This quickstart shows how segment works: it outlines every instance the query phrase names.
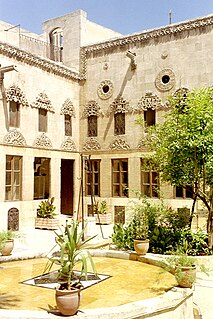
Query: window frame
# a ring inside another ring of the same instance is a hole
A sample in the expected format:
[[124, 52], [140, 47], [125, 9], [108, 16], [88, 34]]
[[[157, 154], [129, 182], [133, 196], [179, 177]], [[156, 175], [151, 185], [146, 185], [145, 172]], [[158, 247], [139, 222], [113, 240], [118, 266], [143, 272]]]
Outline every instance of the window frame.
[[[51, 159], [47, 157], [34, 157], [34, 184], [33, 198], [34, 200], [47, 199], [50, 197], [51, 177]], [[43, 196], [40, 196], [41, 194], [40, 190], [41, 186], [43, 188]], [[48, 163], [48, 165], [44, 164], [46, 160]], [[35, 196], [37, 193], [39, 196]]]
[[[23, 158], [22, 156], [10, 155], [6, 155], [5, 177], [5, 201], [21, 201], [22, 199], [22, 183], [23, 165]], [[19, 169], [15, 169], [15, 160], [18, 160], [19, 162]], [[14, 184], [17, 182], [14, 175], [18, 173], [19, 174], [18, 183], [19, 184]], [[9, 197], [7, 194], [7, 188], [10, 187], [11, 189], [11, 194]], [[18, 188], [19, 188], [18, 196], [17, 197], [19, 198], [14, 198], [16, 193], [14, 190]], [[10, 159], [10, 164], [11, 162], [10, 169], [7, 169], [7, 164], [9, 157]], [[7, 183], [9, 173], [11, 176], [11, 184], [9, 184]]]
[[98, 116], [96, 115], [90, 115], [89, 117], [88, 115], [87, 122], [87, 136], [90, 137], [97, 137], [98, 135]]
[[[177, 199], [192, 199], [194, 198], [193, 193], [192, 191], [192, 193], [188, 190], [185, 188], [181, 186], [175, 186], [174, 189], [174, 198]], [[182, 192], [182, 196], [177, 196], [177, 187], [179, 187], [181, 192]], [[193, 187], [189, 185], [186, 185], [186, 187], [192, 189], [193, 191]], [[187, 192], [189, 194], [191, 194], [191, 196], [187, 196]]]
[[[20, 126], [20, 105], [19, 103], [14, 101], [14, 100], [10, 101], [9, 102], [9, 126], [12, 127], [19, 128]], [[17, 106], [15, 107], [14, 107], [15, 111], [13, 112], [13, 107], [11, 106]]]
[[65, 132], [65, 136], [72, 136], [72, 118], [69, 114], [65, 114], [64, 117], [64, 122]]
[[[48, 120], [47, 122], [48, 117], [47, 115], [48, 113], [46, 109], [40, 108], [38, 110], [38, 131], [41, 132], [47, 132], [48, 126]], [[46, 114], [42, 114], [43, 111]]]
[[[126, 158], [122, 158], [118, 159], [111, 159], [112, 175], [112, 197], [122, 197], [124, 198], [129, 197], [128, 188], [129, 180], [129, 176], [128, 159]], [[115, 171], [115, 167], [117, 161], [119, 164], [119, 169]], [[126, 163], [127, 166], [127, 170], [124, 170], [123, 167], [123, 163]], [[124, 183], [121, 181], [125, 180], [124, 175], [126, 173], [127, 183]], [[116, 193], [115, 188], [118, 187], [118, 196]], [[118, 182], [115, 182], [115, 176], [117, 175]], [[123, 186], [126, 185], [126, 187]]]
[[[147, 164], [148, 159], [145, 159], [141, 158], [141, 193], [150, 198], [159, 198], [160, 183], [159, 178], [159, 172], [155, 169], [143, 167]], [[145, 182], [145, 174], [147, 174], [148, 178], [148, 182]], [[153, 182], [156, 178], [157, 180], [157, 182]], [[153, 188], [155, 187], [157, 190], [157, 191]], [[148, 189], [148, 193], [146, 190], [144, 189]], [[155, 173], [155, 177], [154, 175]]]
[[[144, 111], [144, 122], [146, 123], [146, 127], [148, 127], [152, 126], [156, 124], [156, 110], [154, 110], [150, 108], [148, 108], [148, 109]], [[152, 116], [149, 115], [151, 112]]]
[[121, 112], [117, 112], [119, 113], [114, 113], [114, 135], [125, 135], [125, 130], [126, 122], [125, 124], [126, 120], [125, 113]]
[[[101, 160], [99, 159], [89, 159], [91, 160], [87, 161], [87, 166], [85, 170], [85, 195], [88, 196], [96, 196], [100, 197], [100, 166]], [[91, 184], [90, 180], [92, 181], [93, 186], [93, 190], [91, 193]], [[97, 175], [97, 182], [95, 182], [96, 180], [95, 175]], [[95, 164], [97, 164], [97, 169], [95, 169]], [[91, 175], [91, 176], [88, 175], [92, 174]], [[96, 190], [97, 187], [97, 192]], [[91, 168], [91, 172], [90, 170]]]

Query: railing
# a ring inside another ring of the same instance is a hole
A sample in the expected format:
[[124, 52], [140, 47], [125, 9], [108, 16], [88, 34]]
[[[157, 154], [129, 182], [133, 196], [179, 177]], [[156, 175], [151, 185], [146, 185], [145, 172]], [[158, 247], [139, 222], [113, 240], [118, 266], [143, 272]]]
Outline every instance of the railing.
[[54, 45], [48, 43], [26, 35], [20, 33], [19, 38], [19, 45], [20, 49], [26, 50], [37, 55], [53, 60], [53, 61], [62, 62], [62, 47], [58, 47]]

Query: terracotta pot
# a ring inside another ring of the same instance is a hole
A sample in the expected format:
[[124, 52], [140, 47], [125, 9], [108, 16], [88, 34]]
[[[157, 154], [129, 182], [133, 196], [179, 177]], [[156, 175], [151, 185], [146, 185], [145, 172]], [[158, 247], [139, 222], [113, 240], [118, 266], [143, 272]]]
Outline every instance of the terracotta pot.
[[3, 256], [7, 256], [10, 255], [14, 247], [14, 239], [10, 239], [12, 240], [6, 240], [6, 241], [2, 248], [1, 249], [1, 253]]
[[145, 255], [147, 252], [149, 248], [149, 241], [148, 239], [146, 240], [134, 240], [134, 248], [137, 253], [137, 254], [141, 255]]
[[61, 290], [56, 288], [56, 294], [55, 296], [57, 305], [59, 310], [61, 314], [68, 316], [74, 315], [77, 311], [80, 305], [81, 297], [81, 290], [79, 289], [74, 288], [71, 290]]
[[185, 288], [191, 288], [196, 279], [196, 266], [194, 265], [190, 267], [177, 267], [177, 269], [175, 271], [175, 277], [177, 281], [179, 286]]

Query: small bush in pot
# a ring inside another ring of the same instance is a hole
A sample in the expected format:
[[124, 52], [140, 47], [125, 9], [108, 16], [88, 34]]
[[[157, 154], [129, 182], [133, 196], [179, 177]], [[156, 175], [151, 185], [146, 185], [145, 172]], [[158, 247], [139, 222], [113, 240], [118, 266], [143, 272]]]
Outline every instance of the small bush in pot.
[[[69, 225], [67, 221], [64, 229], [60, 228], [60, 233], [55, 231], [57, 247], [59, 248], [59, 251], [49, 258], [50, 264], [46, 267], [45, 271], [50, 270], [53, 264], [59, 265], [58, 275], [58, 279], [60, 283], [56, 291], [56, 302], [60, 312], [64, 315], [71, 315], [75, 314], [80, 304], [81, 296], [81, 285], [80, 280], [83, 275], [87, 281], [87, 277], [88, 261], [89, 261], [93, 271], [96, 275], [96, 268], [92, 258], [89, 251], [85, 248], [85, 244], [96, 236], [90, 237], [86, 241], [82, 242], [82, 236], [85, 229], [83, 229], [79, 234], [78, 229], [79, 223], [73, 220]], [[81, 265], [80, 275], [76, 276], [74, 269], [77, 264]]]
[[3, 256], [7, 256], [10, 255], [14, 247], [14, 239], [16, 236], [16, 234], [11, 230], [7, 230], [5, 231], [1, 231], [0, 234], [0, 252]]
[[56, 207], [53, 205], [54, 199], [54, 197], [50, 198], [46, 199], [48, 200], [41, 201], [41, 202], [38, 207], [37, 212], [37, 217], [42, 218], [48, 218], [52, 219], [56, 216], [55, 209], [56, 211]]

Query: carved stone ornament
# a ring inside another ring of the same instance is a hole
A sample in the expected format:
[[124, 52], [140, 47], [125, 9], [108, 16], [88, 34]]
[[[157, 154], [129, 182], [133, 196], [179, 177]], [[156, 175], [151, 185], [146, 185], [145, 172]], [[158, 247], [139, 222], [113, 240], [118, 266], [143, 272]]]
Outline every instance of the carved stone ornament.
[[71, 69], [65, 66], [61, 65], [56, 62], [50, 60], [24, 50], [18, 48], [10, 44], [0, 42], [0, 53], [8, 57], [36, 67], [41, 69], [47, 72], [60, 76], [64, 78], [67, 78], [75, 80], [80, 80], [82, 79], [78, 72], [74, 71]]
[[141, 138], [137, 146], [137, 148], [138, 150], [149, 147], [150, 143], [149, 138], [146, 136], [143, 137], [145, 138]]
[[97, 140], [97, 138], [92, 137], [88, 139], [85, 144], [83, 148], [84, 151], [93, 151], [100, 150], [101, 148], [100, 144]]
[[44, 92], [40, 93], [39, 94], [37, 97], [35, 102], [31, 104], [31, 107], [34, 108], [43, 109], [47, 111], [52, 112], [54, 113], [55, 111], [51, 104], [51, 102], [48, 97], [46, 93]]
[[157, 89], [163, 92], [171, 90], [175, 84], [175, 76], [174, 72], [170, 69], [162, 69], [157, 76], [155, 82], [155, 86], [156, 84]]
[[100, 98], [105, 100], [110, 98], [112, 96], [113, 92], [113, 85], [111, 81], [109, 80], [104, 80], [103, 82], [102, 80], [98, 87], [97, 91], [98, 95]]
[[110, 105], [107, 112], [106, 111], [106, 116], [110, 116], [111, 113], [117, 114], [118, 113], [132, 113], [134, 108], [130, 107], [129, 102], [128, 102], [122, 97], [117, 97]]
[[109, 41], [109, 40], [104, 42], [87, 46], [81, 48], [81, 77], [85, 79], [87, 78], [87, 56], [92, 53], [99, 52], [103, 52], [104, 55], [107, 52], [112, 52], [113, 49], [117, 50], [120, 46], [120, 48], [133, 45], [137, 45], [137, 43], [141, 43], [146, 42], [153, 39], [157, 39], [166, 36], [171, 36], [171, 37], [184, 32], [188, 32], [191, 30], [201, 29], [205, 30], [205, 27], [213, 25], [213, 14], [208, 16], [190, 20], [189, 21], [181, 22], [156, 29], [152, 30], [145, 31], [131, 35], [120, 37], [116, 39]]
[[52, 144], [50, 140], [45, 134], [46, 133], [43, 133], [39, 135], [35, 140], [33, 144], [34, 147], [41, 148], [45, 148], [49, 149], [52, 148]]
[[67, 137], [63, 142], [61, 146], [62, 151], [63, 150], [70, 151], [76, 151], [76, 146], [74, 142], [71, 137]]
[[3, 143], [8, 145], [21, 146], [26, 146], [26, 142], [25, 139], [21, 133], [16, 129], [13, 129], [9, 131], [4, 138]]
[[174, 98], [175, 97], [179, 97], [177, 96], [182, 97], [184, 97], [182, 98], [186, 97], [189, 92], [189, 89], [182, 87], [178, 89], [173, 93]]
[[155, 110], [159, 109], [163, 107], [161, 99], [156, 95], [151, 92], [147, 92], [139, 101], [136, 110], [136, 112], [141, 112], [145, 111], [149, 109]]
[[129, 150], [130, 148], [130, 146], [127, 141], [120, 137], [116, 138], [110, 145], [109, 148], [112, 150]]
[[7, 89], [5, 93], [6, 93], [6, 98], [7, 102], [12, 101], [19, 103], [22, 106], [29, 106], [28, 102], [24, 94], [21, 90], [17, 85], [13, 84], [13, 85], [8, 88], [10, 89]]
[[101, 110], [99, 105], [96, 101], [92, 100], [88, 102], [87, 102], [86, 106], [85, 106], [82, 114], [82, 118], [87, 118], [93, 115], [98, 116], [96, 117], [103, 116], [103, 112]]
[[61, 113], [59, 114], [64, 115], [68, 115], [75, 118], [75, 112], [73, 104], [69, 98], [67, 98], [63, 104], [61, 109]]

